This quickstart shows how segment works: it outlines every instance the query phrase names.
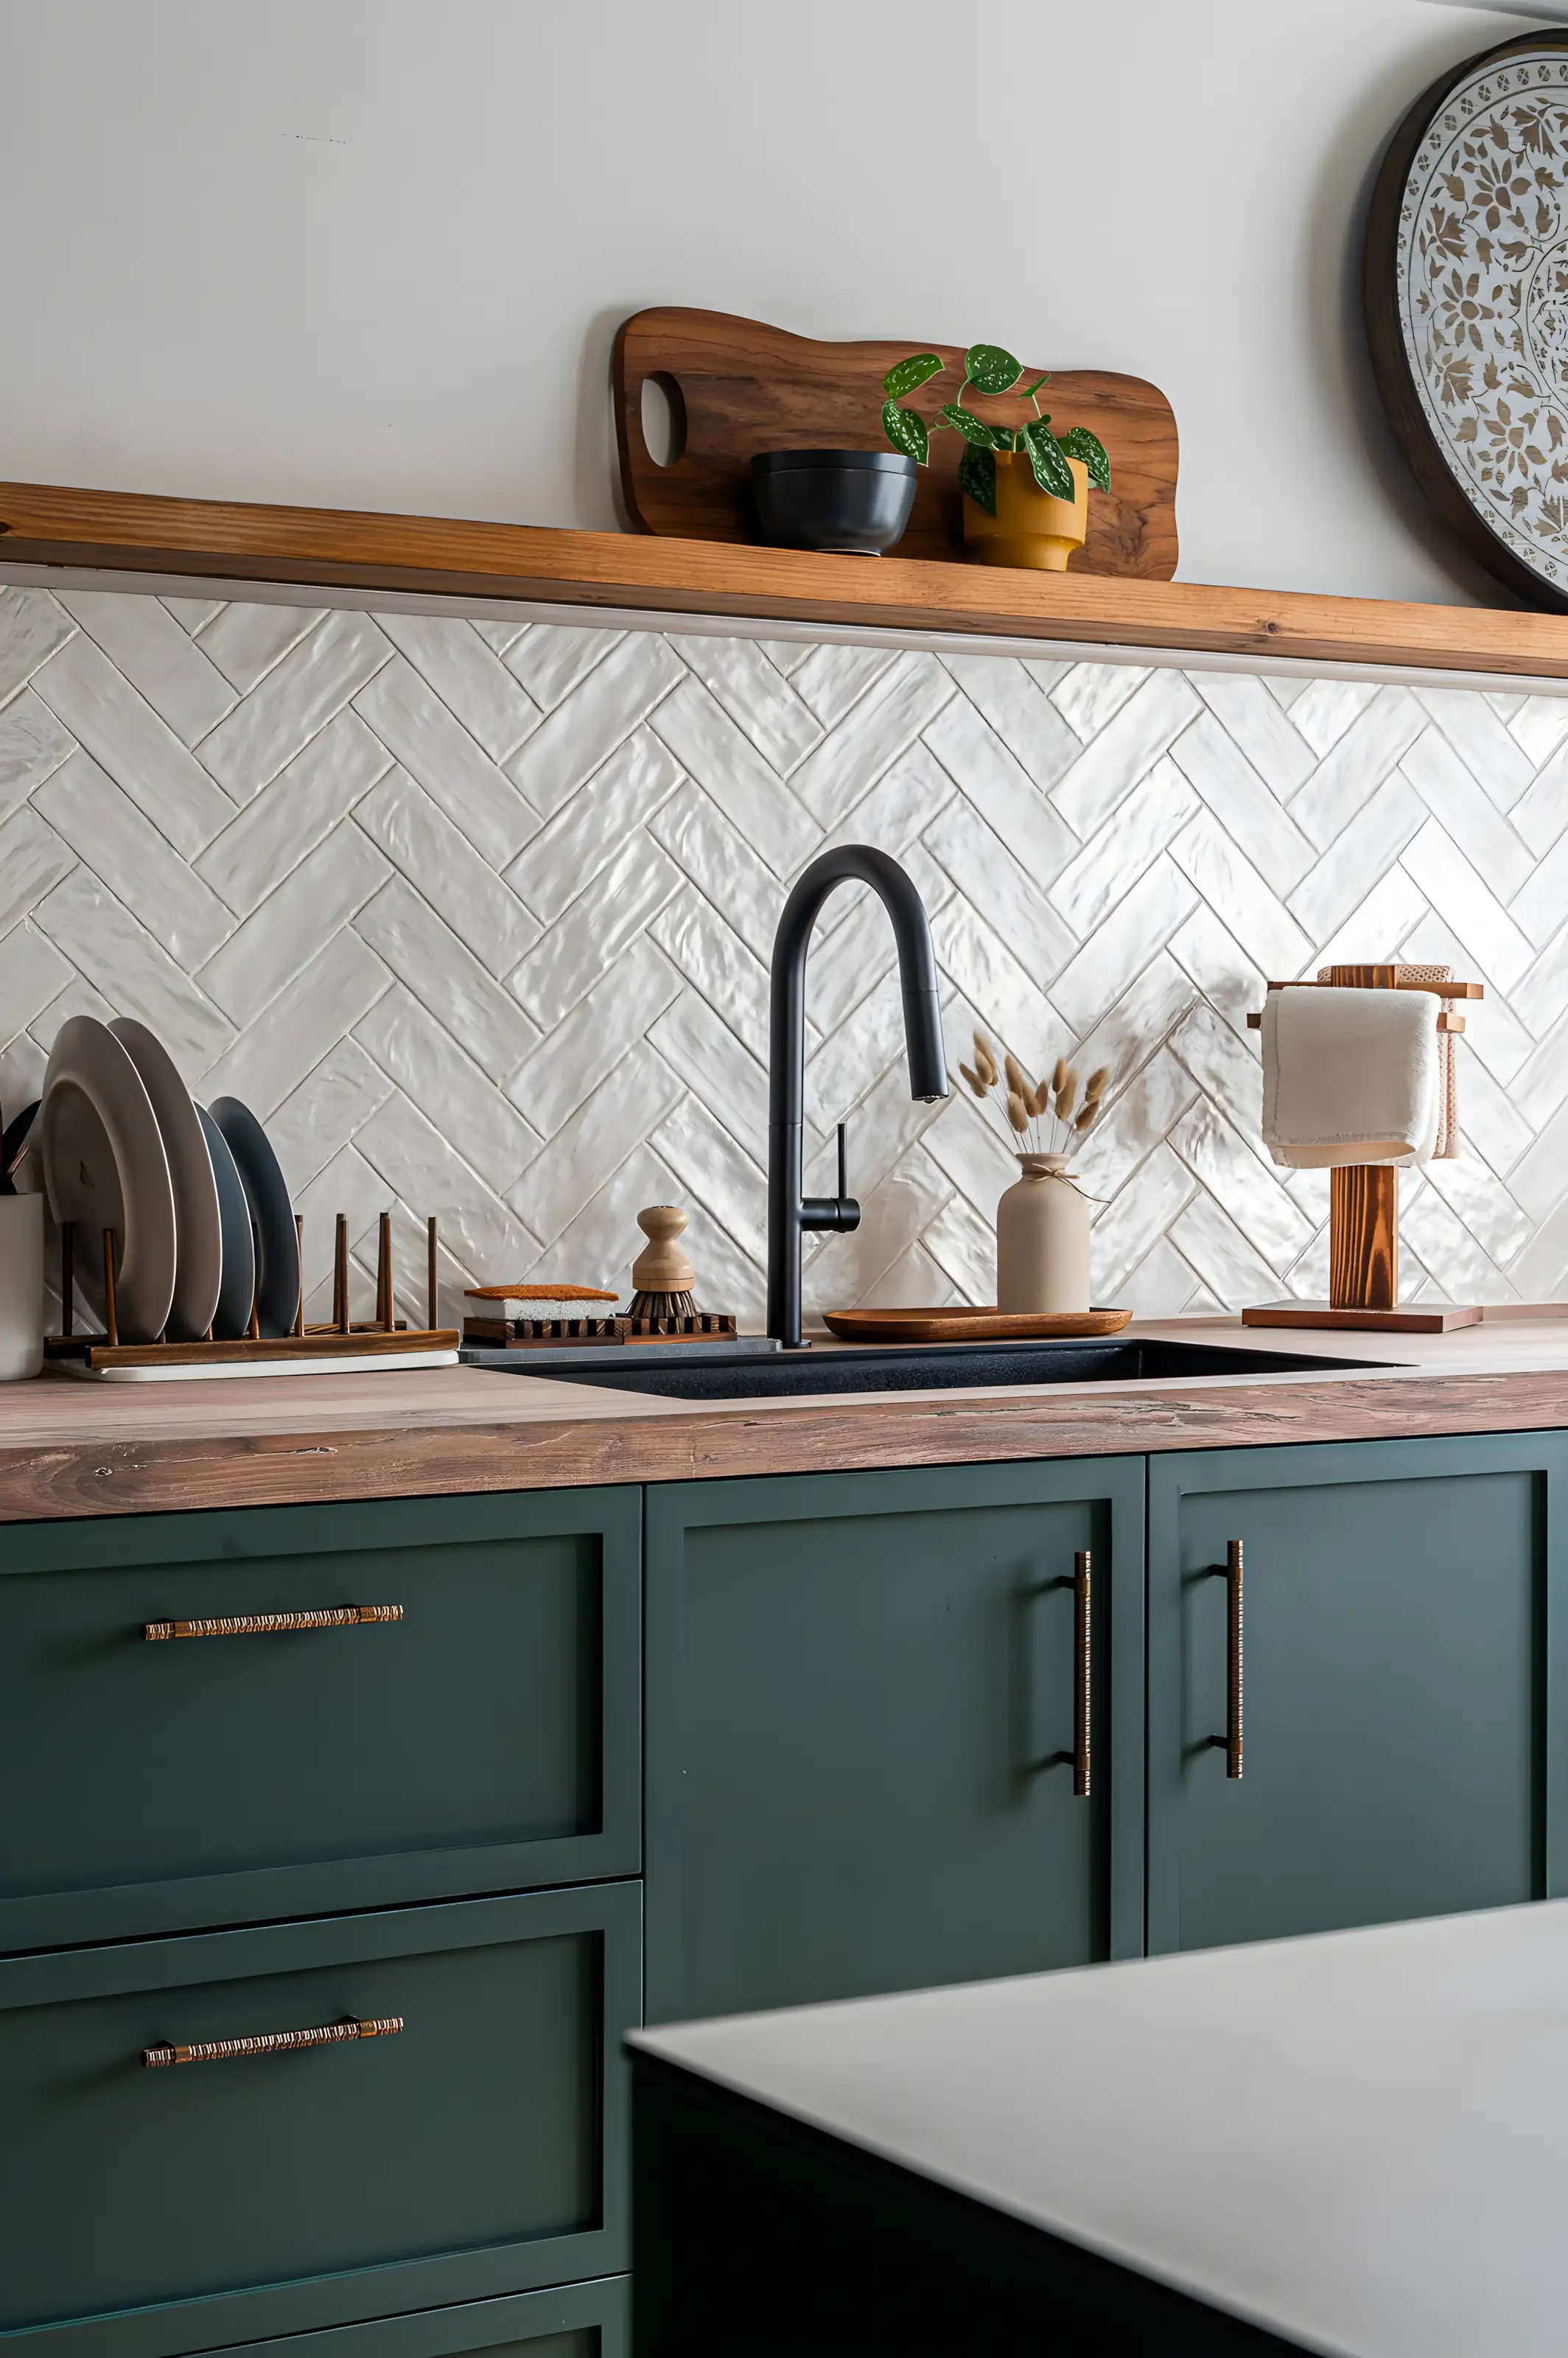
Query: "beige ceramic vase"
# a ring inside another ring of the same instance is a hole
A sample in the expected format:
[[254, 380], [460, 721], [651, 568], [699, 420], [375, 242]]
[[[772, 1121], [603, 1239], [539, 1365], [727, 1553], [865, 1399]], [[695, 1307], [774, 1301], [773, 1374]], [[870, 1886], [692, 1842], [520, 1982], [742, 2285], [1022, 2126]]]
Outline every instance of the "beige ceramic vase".
[[1038, 569], [1065, 571], [1072, 550], [1083, 545], [1087, 534], [1088, 478], [1084, 463], [1069, 459], [1076, 489], [1074, 501], [1057, 498], [1039, 488], [1027, 455], [1004, 451], [996, 455], [997, 515], [993, 518], [968, 496], [962, 499], [964, 539], [970, 560]]
[[1000, 1199], [997, 1216], [997, 1308], [1003, 1313], [1035, 1314], [1082, 1314], [1090, 1309], [1090, 1206], [1067, 1173], [1065, 1155], [1019, 1153], [1021, 1177]]

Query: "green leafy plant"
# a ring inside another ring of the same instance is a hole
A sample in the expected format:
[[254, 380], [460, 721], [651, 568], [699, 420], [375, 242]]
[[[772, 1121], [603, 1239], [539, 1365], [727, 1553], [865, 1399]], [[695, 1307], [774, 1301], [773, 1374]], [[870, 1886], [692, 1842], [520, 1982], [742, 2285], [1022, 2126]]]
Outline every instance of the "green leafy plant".
[[[921, 465], [929, 464], [929, 434], [946, 427], [960, 433], [966, 444], [957, 476], [962, 491], [993, 517], [997, 514], [996, 455], [999, 451], [1027, 454], [1040, 490], [1061, 499], [1074, 499], [1075, 484], [1068, 460], [1076, 458], [1085, 466], [1090, 483], [1104, 492], [1110, 490], [1110, 465], [1103, 443], [1088, 429], [1076, 427], [1058, 436], [1052, 430], [1049, 413], [1041, 412], [1038, 395], [1049, 378], [1044, 374], [1029, 386], [1019, 387], [1025, 370], [1011, 352], [996, 344], [976, 343], [964, 355], [964, 380], [956, 401], [944, 403], [929, 423], [905, 403], [908, 396], [943, 373], [946, 363], [935, 352], [915, 353], [894, 366], [884, 377], [883, 428], [892, 446]], [[970, 392], [988, 397], [1015, 394], [1031, 401], [1036, 415], [1021, 428], [994, 425], [977, 416], [965, 402]]]

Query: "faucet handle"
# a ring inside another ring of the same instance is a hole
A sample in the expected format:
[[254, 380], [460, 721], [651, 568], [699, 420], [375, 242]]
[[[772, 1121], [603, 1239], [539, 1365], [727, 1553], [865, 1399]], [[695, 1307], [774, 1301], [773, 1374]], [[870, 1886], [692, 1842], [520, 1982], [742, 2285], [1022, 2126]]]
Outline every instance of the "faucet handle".
[[841, 1232], [851, 1232], [859, 1227], [860, 1217], [860, 1205], [848, 1191], [847, 1121], [839, 1121], [837, 1126], [837, 1192], [835, 1201], [836, 1217], [833, 1225]]
[[803, 1198], [799, 1213], [799, 1227], [806, 1230], [852, 1232], [860, 1223], [860, 1205], [848, 1193], [847, 1153], [847, 1123], [837, 1124], [838, 1185], [836, 1194], [830, 1196]]

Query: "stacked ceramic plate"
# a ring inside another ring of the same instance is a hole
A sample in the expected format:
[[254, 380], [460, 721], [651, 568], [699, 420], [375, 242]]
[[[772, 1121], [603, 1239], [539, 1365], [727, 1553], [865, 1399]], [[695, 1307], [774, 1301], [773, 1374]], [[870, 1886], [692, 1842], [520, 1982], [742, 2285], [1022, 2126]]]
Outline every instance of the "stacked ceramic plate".
[[281, 1336], [293, 1329], [301, 1293], [297, 1235], [286, 1181], [260, 1123], [241, 1101], [225, 1096], [202, 1108], [194, 1102], [166, 1048], [146, 1026], [126, 1016], [106, 1023], [81, 1015], [68, 1020], [56, 1038], [16, 1184], [43, 1188], [56, 1223], [74, 1223], [76, 1287], [101, 1324], [105, 1311], [103, 1232], [114, 1234], [117, 1331], [123, 1342], [232, 1340], [248, 1333], [254, 1308], [260, 1336]]

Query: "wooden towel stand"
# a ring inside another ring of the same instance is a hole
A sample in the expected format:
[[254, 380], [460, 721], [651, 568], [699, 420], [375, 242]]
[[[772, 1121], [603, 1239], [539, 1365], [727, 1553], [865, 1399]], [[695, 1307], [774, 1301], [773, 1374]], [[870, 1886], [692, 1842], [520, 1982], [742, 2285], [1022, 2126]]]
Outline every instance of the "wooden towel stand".
[[[1292, 1300], [1246, 1307], [1242, 1324], [1255, 1326], [1354, 1328], [1411, 1333], [1443, 1333], [1480, 1322], [1480, 1307], [1436, 1303], [1400, 1305], [1398, 1261], [1398, 1166], [1372, 1164], [1335, 1167], [1330, 1172], [1330, 1299], [1327, 1303]], [[1320, 982], [1269, 983], [1267, 988], [1386, 988], [1423, 990], [1444, 1001], [1482, 1000], [1485, 987], [1472, 982], [1407, 980], [1393, 965], [1332, 966]], [[1444, 1005], [1436, 1017], [1439, 1032], [1464, 1033], [1465, 1019]], [[1249, 1014], [1249, 1027], [1261, 1028], [1261, 1013]]]

